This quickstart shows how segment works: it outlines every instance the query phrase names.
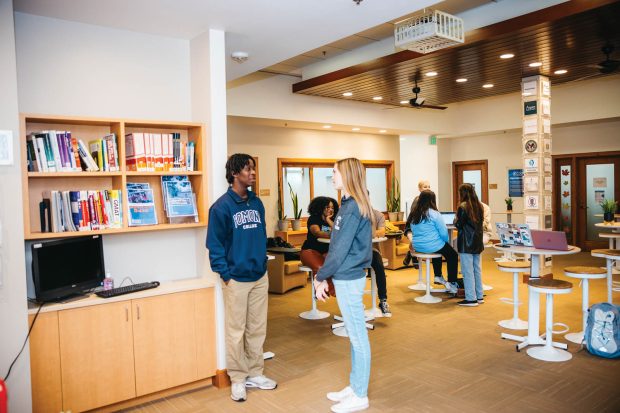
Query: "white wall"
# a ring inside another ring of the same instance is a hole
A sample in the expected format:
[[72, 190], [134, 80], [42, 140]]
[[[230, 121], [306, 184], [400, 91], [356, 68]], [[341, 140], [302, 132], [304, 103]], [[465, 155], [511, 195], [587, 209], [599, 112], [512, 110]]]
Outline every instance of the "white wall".
[[[259, 181], [260, 189], [270, 189], [270, 195], [261, 197], [266, 209], [266, 217], [269, 237], [277, 225], [277, 197], [278, 183], [277, 158], [304, 158], [335, 159], [354, 157], [365, 160], [393, 160], [395, 164], [395, 171], [398, 178], [399, 162], [399, 144], [398, 137], [393, 135], [374, 135], [284, 128], [256, 125], [236, 119], [229, 118], [228, 129], [228, 146], [229, 154], [240, 152], [259, 157]], [[300, 205], [305, 211], [308, 205]]]
[[[19, 13], [15, 13], [19, 101], [19, 112], [49, 114], [187, 121], [192, 119], [190, 85], [190, 52], [189, 41], [102, 27]], [[186, 278], [201, 275], [204, 250], [204, 230], [158, 231], [156, 237], [149, 233], [104, 236], [106, 266], [117, 284], [126, 276], [131, 276], [135, 282]]]
[[[0, 166], [0, 329], [0, 377], [4, 378], [12, 361], [17, 355], [25, 339], [28, 330], [26, 292], [26, 278], [24, 264], [23, 227], [21, 176], [22, 172], [20, 159], [21, 147], [15, 143], [19, 135], [18, 100], [13, 10], [11, 0], [0, 0], [0, 67], [0, 90], [2, 94], [0, 101], [0, 130], [12, 130], [14, 164], [9, 166]], [[7, 384], [9, 392], [9, 412], [31, 412], [30, 373], [29, 350], [27, 346], [13, 368]]]
[[439, 198], [437, 190], [439, 186], [438, 161], [438, 145], [429, 145], [429, 135], [423, 134], [415, 135], [400, 135], [401, 195], [401, 205], [406, 216], [409, 212], [413, 199], [419, 194], [418, 187], [418, 182], [422, 180], [429, 181], [431, 188]]

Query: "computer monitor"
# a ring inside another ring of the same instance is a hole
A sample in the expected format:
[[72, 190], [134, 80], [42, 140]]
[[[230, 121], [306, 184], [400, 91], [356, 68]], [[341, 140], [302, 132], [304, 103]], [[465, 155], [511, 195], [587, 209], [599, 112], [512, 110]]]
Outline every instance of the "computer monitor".
[[446, 212], [440, 212], [442, 216], [444, 223], [449, 226], [454, 224], [455, 217], [456, 213], [452, 211], [448, 211]]
[[73, 295], [80, 294], [101, 284], [105, 276], [105, 271], [102, 238], [99, 234], [90, 236], [70, 238], [51, 241], [33, 243], [31, 247], [32, 253], [32, 272], [36, 298], [38, 302], [56, 301]]

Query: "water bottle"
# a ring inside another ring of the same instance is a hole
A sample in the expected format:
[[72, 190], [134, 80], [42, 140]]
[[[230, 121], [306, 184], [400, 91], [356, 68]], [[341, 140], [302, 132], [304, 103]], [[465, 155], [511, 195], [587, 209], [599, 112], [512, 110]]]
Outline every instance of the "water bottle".
[[114, 281], [109, 272], [107, 272], [105, 277], [103, 281], [103, 289], [106, 290], [110, 290], [114, 288]]

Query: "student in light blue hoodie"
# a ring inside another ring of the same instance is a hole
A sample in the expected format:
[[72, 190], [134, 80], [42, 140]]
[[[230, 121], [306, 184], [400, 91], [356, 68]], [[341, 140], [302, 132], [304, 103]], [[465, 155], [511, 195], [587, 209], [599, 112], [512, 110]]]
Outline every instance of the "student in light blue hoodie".
[[449, 243], [449, 236], [446, 224], [445, 224], [441, 215], [437, 210], [434, 191], [426, 190], [420, 193], [418, 201], [412, 210], [410, 216], [411, 221], [412, 243], [414, 250], [421, 253], [435, 253], [440, 254], [446, 259], [448, 271], [448, 281], [446, 282], [442, 275], [442, 261], [441, 257], [432, 260], [436, 283], [440, 283], [445, 285], [447, 291], [452, 294], [456, 294], [458, 287], [457, 283], [458, 263], [458, 256], [456, 252]]
[[230, 186], [227, 192], [218, 199], [210, 208], [207, 238], [207, 245], [212, 270], [220, 275], [225, 303], [225, 324], [227, 372], [232, 382], [231, 397], [234, 401], [243, 402], [247, 399], [246, 386], [265, 390], [276, 389], [277, 383], [263, 375], [263, 345], [266, 335], [268, 291], [268, 277], [266, 273], [266, 240], [265, 211], [262, 202], [249, 188], [255, 185], [256, 180], [255, 161], [249, 154], [233, 154], [226, 163], [226, 178]]
[[364, 410], [370, 406], [367, 395], [370, 371], [371, 352], [365, 322], [364, 306], [362, 302], [366, 281], [366, 269], [371, 266], [372, 256], [372, 231], [374, 218], [366, 186], [365, 170], [359, 159], [349, 158], [338, 161], [334, 166], [333, 182], [335, 189], [342, 191], [343, 196], [340, 208], [335, 218], [331, 233], [329, 250], [323, 266], [318, 271], [315, 281], [316, 297], [324, 301], [327, 296], [327, 278], [331, 277], [336, 290], [336, 296], [351, 346], [351, 370], [348, 385], [342, 391], [328, 393], [326, 398], [337, 403], [330, 408], [332, 412], [340, 413]]

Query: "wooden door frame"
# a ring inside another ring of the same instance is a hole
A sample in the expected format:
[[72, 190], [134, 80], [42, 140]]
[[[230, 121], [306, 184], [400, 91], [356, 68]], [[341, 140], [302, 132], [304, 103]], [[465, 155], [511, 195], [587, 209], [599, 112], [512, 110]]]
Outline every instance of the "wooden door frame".
[[[609, 157], [620, 156], [620, 151], [608, 151], [604, 152], [600, 152], [580, 153], [552, 155], [553, 170], [552, 191], [554, 195], [552, 197], [552, 209], [554, 217], [553, 222], [553, 230], [559, 229], [558, 220], [561, 216], [555, 212], [558, 212], [559, 190], [556, 184], [556, 174], [559, 174], [559, 164], [564, 160], [570, 160], [571, 170], [573, 175], [571, 181], [571, 192], [572, 190], [571, 203], [572, 237], [574, 244], [587, 251], [586, 246], [582, 242], [584, 236], [583, 231], [578, 231], [584, 224], [579, 221], [578, 206], [579, 197], [585, 193], [585, 176], [580, 176], [579, 165], [581, 160], [588, 158], [605, 158]], [[616, 170], [616, 174], [620, 172]]]
[[457, 161], [453, 161], [452, 164], [452, 203], [455, 211], [456, 211], [459, 197], [457, 184], [458, 180], [457, 171], [457, 167], [462, 166], [473, 165], [478, 164], [482, 164], [481, 188], [482, 198], [480, 201], [488, 205], [488, 160], [484, 159], [485, 160]]

